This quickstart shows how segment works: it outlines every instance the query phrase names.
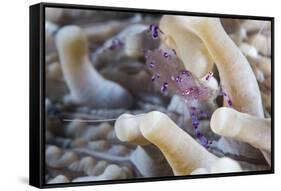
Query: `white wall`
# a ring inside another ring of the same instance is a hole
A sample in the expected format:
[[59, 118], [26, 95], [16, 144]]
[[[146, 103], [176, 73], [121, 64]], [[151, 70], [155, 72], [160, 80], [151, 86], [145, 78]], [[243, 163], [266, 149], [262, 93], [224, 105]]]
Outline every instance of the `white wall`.
[[[40, 1], [32, 0], [27, 1], [21, 0], [15, 1], [1, 1], [0, 56], [0, 81], [1, 85], [0, 100], [0, 171], [0, 190], [38, 190], [28, 185], [28, 109], [29, 105], [28, 100], [29, 84], [28, 80], [29, 74], [29, 51], [28, 47], [29, 41], [29, 33], [28, 6], [37, 3]], [[276, 134], [276, 175], [263, 175], [235, 177], [204, 179], [171, 181], [146, 183], [128, 184], [97, 186], [93, 187], [91, 186], [59, 189], [54, 190], [86, 191], [94, 189], [112, 191], [117, 189], [122, 191], [143, 190], [198, 190], [218, 190], [237, 191], [237, 189], [254, 191], [270, 189], [278, 186], [281, 180], [280, 163], [280, 117], [277, 116], [280, 114], [280, 87], [278, 83], [280, 83], [280, 49], [281, 17], [280, 6], [277, 0], [254, 1], [238, 0], [231, 1], [221, 0], [196, 0], [192, 1], [188, 0], [170, 0], [172, 1], [162, 0], [122, 0], [78, 0], [71, 3], [103, 5], [108, 6], [134, 7], [141, 8], [162, 9], [188, 11], [234, 14], [242, 14], [272, 16], [276, 17], [276, 37], [275, 41], [276, 49], [275, 71], [276, 77], [276, 101], [275, 105], [276, 109]], [[70, 2], [65, 0], [52, 1], [65, 3]]]

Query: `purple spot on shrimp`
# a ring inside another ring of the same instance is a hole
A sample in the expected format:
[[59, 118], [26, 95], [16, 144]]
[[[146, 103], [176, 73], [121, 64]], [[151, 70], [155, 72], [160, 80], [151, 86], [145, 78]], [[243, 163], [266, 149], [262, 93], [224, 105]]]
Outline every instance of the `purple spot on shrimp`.
[[197, 131], [199, 132], [196, 132], [196, 136], [199, 138], [201, 138], [203, 136], [201, 132]]
[[222, 91], [220, 94], [221, 95], [222, 95], [226, 98], [228, 106], [231, 107], [233, 106], [233, 104], [230, 98], [226, 93]]
[[192, 88], [186, 89], [182, 92], [182, 94], [183, 96], [188, 95], [194, 91], [194, 88], [190, 87]]
[[190, 74], [191, 73], [187, 70], [183, 70], [182, 73], [184, 75], [185, 75], [189, 76]]
[[118, 39], [114, 39], [111, 44], [108, 48], [108, 49], [113, 50], [120, 48], [122, 45], [123, 47], [123, 42], [122, 42]]
[[166, 82], [164, 82], [161, 87], [161, 91], [164, 92], [166, 91], [168, 87], [168, 83]]
[[165, 52], [164, 51], [163, 56], [166, 58], [171, 58], [171, 55], [169, 53]]
[[159, 35], [158, 30], [159, 32], [159, 27], [157, 25], [153, 24], [150, 25], [150, 29], [152, 36], [153, 40], [154, 39], [158, 38]]
[[155, 40], [158, 36], [158, 32], [154, 32], [152, 35], [152, 36]]
[[159, 27], [155, 24], [151, 24], [150, 26], [150, 30], [154, 31], [158, 31]]
[[179, 83], [183, 80], [182, 79], [180, 76], [176, 76], [175, 81]]
[[158, 72], [157, 74], [152, 76], [151, 79], [152, 82], [155, 81], [155, 80], [160, 78], [160, 74]]
[[214, 75], [212, 74], [214, 73], [210, 72], [206, 75], [205, 80], [207, 81]]
[[199, 121], [198, 120], [194, 120], [192, 123], [192, 124], [196, 130], [197, 127], [198, 129], [199, 123]]
[[232, 107], [233, 104], [231, 100], [229, 99], [227, 102], [230, 107]]
[[208, 149], [209, 147], [209, 141], [203, 136], [199, 138], [200, 142], [204, 147]]
[[154, 62], [150, 62], [150, 68], [154, 68], [155, 67], [155, 63]]

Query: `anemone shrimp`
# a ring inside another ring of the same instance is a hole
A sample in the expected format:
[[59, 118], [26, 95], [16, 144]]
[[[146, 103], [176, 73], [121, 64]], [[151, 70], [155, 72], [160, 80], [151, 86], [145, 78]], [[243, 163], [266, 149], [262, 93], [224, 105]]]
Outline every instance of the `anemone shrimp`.
[[[160, 84], [160, 89], [163, 94], [169, 92], [179, 95], [184, 101], [191, 117], [193, 127], [195, 131], [196, 136], [202, 145], [208, 148], [212, 141], [207, 140], [207, 138], [203, 135], [199, 129], [199, 125], [200, 123], [199, 118], [203, 116], [210, 118], [209, 114], [197, 108], [198, 103], [214, 99], [218, 96], [223, 96], [226, 101], [228, 106], [231, 107], [232, 106], [232, 102], [227, 94], [223, 91], [221, 89], [217, 90], [211, 88], [204, 83], [204, 81], [209, 81], [213, 74], [212, 72], [208, 72], [208, 74], [204, 76], [202, 80], [193, 75], [190, 71], [184, 69], [183, 65], [181, 61], [177, 56], [175, 49], [163, 48], [158, 48], [153, 50], [145, 50], [145, 60], [148, 67], [152, 74], [151, 81]], [[149, 28], [148, 32], [149, 32], [154, 40], [160, 38], [160, 35], [165, 35], [160, 29], [157, 25], [152, 24]]]

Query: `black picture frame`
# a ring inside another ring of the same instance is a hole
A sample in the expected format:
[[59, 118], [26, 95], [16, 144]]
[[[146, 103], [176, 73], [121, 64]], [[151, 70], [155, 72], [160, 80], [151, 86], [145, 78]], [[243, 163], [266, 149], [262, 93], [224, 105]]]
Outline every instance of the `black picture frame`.
[[[65, 187], [74, 186], [96, 185], [105, 184], [128, 183], [155, 181], [160, 181], [186, 179], [222, 177], [267, 174], [274, 173], [274, 93], [274, 17], [242, 15], [222, 14], [175, 11], [163, 10], [141, 9], [131, 8], [109, 7], [86, 5], [63, 4], [53, 3], [40, 3], [30, 6], [29, 10], [30, 16], [30, 97], [29, 101], [30, 105], [30, 116], [29, 161], [29, 184], [36, 187], [43, 188]], [[252, 171], [248, 172], [226, 173], [214, 174], [181, 176], [146, 178], [115, 180], [110, 180], [91, 182], [68, 183], [56, 184], [46, 184], [45, 181], [45, 105], [45, 35], [45, 8], [49, 7], [66, 8], [78, 9], [112, 11], [146, 13], [157, 14], [166, 14], [208, 17], [233, 18], [245, 19], [262, 20], [271, 21], [271, 40], [272, 38], [271, 48], [272, 52], [271, 57], [272, 64], [271, 65], [272, 77], [271, 84], [272, 90], [271, 94], [272, 104], [271, 113], [272, 117], [271, 126], [271, 143], [272, 147], [271, 158], [272, 163], [270, 170]]]

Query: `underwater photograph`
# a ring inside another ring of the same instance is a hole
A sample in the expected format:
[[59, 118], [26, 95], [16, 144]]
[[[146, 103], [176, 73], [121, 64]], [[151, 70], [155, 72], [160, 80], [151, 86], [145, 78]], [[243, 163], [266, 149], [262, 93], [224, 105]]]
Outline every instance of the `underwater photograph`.
[[271, 104], [272, 88], [271, 21], [240, 18], [178, 15], [153, 12], [143, 12], [120, 10], [100, 10], [72, 8], [45, 7], [45, 29], [44, 33], [45, 67], [44, 71], [45, 85], [45, 123], [44, 168], [46, 184], [59, 184], [124, 180], [132, 181], [140, 179], [177, 177], [184, 178], [216, 174], [271, 171], [272, 127], [271, 117], [273, 109]]

